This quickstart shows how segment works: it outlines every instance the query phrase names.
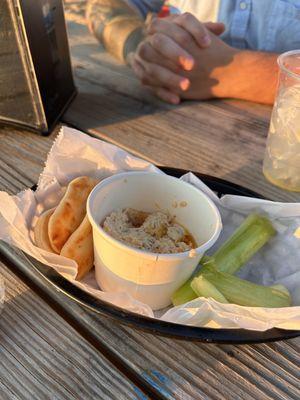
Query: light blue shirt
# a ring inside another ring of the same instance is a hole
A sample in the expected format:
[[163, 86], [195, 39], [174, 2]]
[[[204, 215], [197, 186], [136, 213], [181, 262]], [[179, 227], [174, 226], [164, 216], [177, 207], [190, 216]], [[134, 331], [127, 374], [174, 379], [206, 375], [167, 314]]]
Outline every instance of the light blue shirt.
[[[300, 49], [300, 0], [219, 0], [219, 8], [217, 20], [225, 24], [226, 30], [222, 36], [223, 41], [236, 48], [257, 50], [280, 53], [290, 50]], [[149, 12], [158, 12], [164, 2], [161, 0], [126, 0], [136, 6], [144, 16]], [[210, 0], [198, 0], [199, 4], [199, 14], [201, 17], [201, 4]], [[182, 8], [182, 12], [187, 11]]]

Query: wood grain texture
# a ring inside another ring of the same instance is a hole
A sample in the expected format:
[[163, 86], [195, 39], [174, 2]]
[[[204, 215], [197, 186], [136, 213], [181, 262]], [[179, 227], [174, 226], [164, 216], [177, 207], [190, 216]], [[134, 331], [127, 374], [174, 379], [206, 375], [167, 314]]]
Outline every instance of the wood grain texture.
[[[201, 344], [190, 343], [157, 337], [135, 331], [128, 328], [112, 329], [111, 324], [105, 320], [102, 324], [101, 335], [110, 338], [110, 346], [118, 345], [120, 356], [129, 361], [132, 367], [139, 370], [144, 377], [160, 387], [161, 392], [166, 393], [168, 399], [230, 399], [234, 393], [234, 399], [298, 399], [300, 394], [299, 375], [299, 340], [292, 340], [283, 344], [244, 346]], [[98, 319], [91, 315], [93, 322], [93, 329], [97, 329]], [[290, 347], [289, 343], [293, 343], [295, 349]], [[105, 331], [102, 327], [105, 322]]]
[[0, 319], [0, 394], [1, 400], [18, 398], [31, 400], [36, 399], [108, 399], [136, 399], [139, 391], [71, 327], [37, 296], [18, 279], [0, 262], [0, 274], [4, 277], [6, 288], [5, 304]]
[[6, 190], [10, 193], [15, 193], [20, 190], [30, 187], [37, 182], [39, 175], [44, 164], [48, 153], [53, 143], [53, 139], [57, 133], [59, 128], [55, 129], [51, 137], [42, 137], [37, 134], [24, 130], [8, 127], [0, 127], [0, 182], [4, 190]]
[[[300, 195], [281, 191], [265, 181], [261, 173], [261, 166], [270, 113], [270, 108], [263, 106], [236, 101], [187, 102], [177, 107], [164, 105], [141, 88], [129, 69], [114, 62], [88, 33], [84, 23], [84, 1], [66, 1], [66, 9], [75, 77], [80, 93], [64, 117], [65, 121], [96, 136], [117, 144], [156, 163], [176, 167], [196, 170], [218, 176], [246, 186], [274, 199], [286, 201], [296, 201], [300, 199]], [[295, 400], [300, 398], [300, 339], [270, 344], [236, 346], [226, 345], [199, 344], [158, 337], [121, 326], [106, 318], [96, 316], [56, 291], [45, 287], [51, 294], [54, 300], [59, 300], [66, 311], [83, 324], [123, 362], [129, 370], [137, 373], [166, 399], [192, 399]], [[23, 296], [21, 291], [12, 301], [12, 308], [7, 310], [4, 318], [0, 317], [0, 334], [5, 337], [0, 363], [5, 361], [5, 382], [0, 378], [0, 391], [4, 398], [13, 399], [24, 393], [28, 395], [28, 384], [32, 383], [34, 390], [42, 396], [49, 385], [57, 385], [61, 398], [74, 393], [76, 385], [80, 383], [79, 370], [83, 371], [85, 380], [91, 390], [100, 390], [98, 384], [108, 390], [103, 382], [115, 382], [116, 372], [106, 367], [104, 360], [95, 362], [96, 352], [86, 343], [79, 345], [82, 341], [73, 329], [63, 322], [41, 301], [28, 289]], [[3, 127], [0, 131], [0, 189], [14, 194], [36, 182], [57, 131], [49, 137], [40, 137], [33, 133]], [[12, 292], [22, 285], [2, 266]], [[126, 397], [133, 396], [131, 388], [125, 380]], [[61, 373], [53, 374], [53, 363]], [[99, 380], [102, 369], [106, 370], [104, 377]], [[66, 379], [62, 379], [62, 374], [66, 371]], [[45, 378], [46, 384], [40, 387]]]

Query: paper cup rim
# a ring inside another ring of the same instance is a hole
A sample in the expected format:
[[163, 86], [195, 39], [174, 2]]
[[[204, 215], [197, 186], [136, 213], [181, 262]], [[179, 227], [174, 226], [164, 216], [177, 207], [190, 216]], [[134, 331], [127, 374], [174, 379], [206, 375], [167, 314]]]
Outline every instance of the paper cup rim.
[[[114, 244], [128, 253], [132, 253], [143, 256], [145, 258], [170, 260], [191, 258], [203, 253], [212, 246], [217, 241], [222, 229], [222, 223], [220, 213], [218, 209], [214, 203], [205, 193], [188, 182], [182, 181], [175, 177], [164, 174], [160, 174], [155, 172], [139, 171], [130, 171], [128, 172], [123, 172], [112, 175], [104, 179], [95, 186], [88, 197], [87, 204], [87, 212], [88, 218], [93, 228], [97, 230], [106, 240]], [[98, 191], [112, 182], [129, 176], [136, 176], [139, 175], [145, 175], [160, 176], [178, 182], [184, 186], [188, 187], [191, 190], [197, 191], [197, 193], [201, 195], [214, 211], [216, 219], [215, 229], [213, 234], [208, 241], [197, 247], [188, 251], [176, 253], [156, 253], [144, 250], [142, 250], [126, 244], [119, 240], [114, 238], [103, 229], [99, 223], [97, 223], [91, 211], [91, 204]]]

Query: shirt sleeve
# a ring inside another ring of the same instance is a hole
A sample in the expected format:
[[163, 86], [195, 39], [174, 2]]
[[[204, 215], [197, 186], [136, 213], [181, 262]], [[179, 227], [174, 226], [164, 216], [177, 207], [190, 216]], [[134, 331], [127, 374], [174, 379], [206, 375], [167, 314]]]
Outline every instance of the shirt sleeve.
[[144, 18], [145, 18], [148, 13], [151, 12], [155, 12], [155, 13], [159, 12], [164, 3], [164, 0], [127, 0], [127, 3], [129, 3], [135, 7], [141, 14]]

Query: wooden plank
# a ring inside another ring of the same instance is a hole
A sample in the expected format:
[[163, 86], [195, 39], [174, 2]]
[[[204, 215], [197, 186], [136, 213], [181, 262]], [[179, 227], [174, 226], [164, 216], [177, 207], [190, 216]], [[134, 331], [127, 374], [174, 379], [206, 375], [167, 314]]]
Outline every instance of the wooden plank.
[[[275, 345], [234, 346], [198, 344], [167, 339], [139, 333], [128, 328], [122, 328], [112, 335], [113, 331], [109, 325], [105, 323], [106, 333], [102, 326], [103, 339], [109, 337], [111, 347], [115, 344], [125, 342], [126, 348], [121, 347], [119, 351], [122, 356], [128, 360], [145, 375], [147, 379], [153, 379], [164, 391], [168, 390], [170, 398], [208, 398], [231, 398], [233, 392], [236, 399], [265, 399], [269, 396], [273, 399], [298, 399], [300, 394], [299, 371], [294, 365], [299, 365], [299, 339], [291, 340], [297, 350], [289, 349], [289, 341], [280, 346]], [[97, 318], [92, 316], [93, 324], [93, 329], [97, 329], [99, 322]], [[269, 358], [265, 357], [263, 353], [267, 353]]]
[[2, 186], [2, 190], [6, 190], [12, 194], [24, 189], [30, 187], [37, 182], [41, 169], [45, 162], [48, 153], [53, 143], [53, 139], [58, 132], [59, 127], [56, 128], [50, 137], [42, 137], [35, 133], [10, 127], [0, 127], [0, 183]]
[[108, 399], [135, 399], [140, 391], [121, 374], [72, 328], [36, 295], [18, 279], [0, 262], [0, 275], [4, 277], [6, 288], [6, 295], [4, 307], [0, 319], [0, 387], [1, 399], [54, 399], [91, 399], [95, 398]]
[[[249, 118], [242, 118], [225, 109], [215, 106], [215, 102], [207, 103], [192, 103], [187, 107], [177, 108], [172, 111], [157, 113], [153, 115], [146, 114], [132, 119], [122, 118], [118, 110], [133, 107], [124, 97], [120, 103], [116, 104], [116, 97], [110, 94], [104, 105], [101, 97], [98, 103], [96, 97], [83, 94], [78, 96], [72, 106], [64, 116], [64, 120], [72, 125], [76, 124], [81, 129], [89, 132], [98, 137], [119, 145], [135, 154], [143, 157], [159, 165], [166, 165], [200, 172], [217, 176], [245, 186], [277, 201], [300, 201], [300, 193], [288, 193], [275, 187], [266, 181], [262, 173], [262, 165], [267, 129], [267, 124], [258, 120], [251, 122]], [[120, 121], [116, 124], [111, 122], [113, 115]]]

